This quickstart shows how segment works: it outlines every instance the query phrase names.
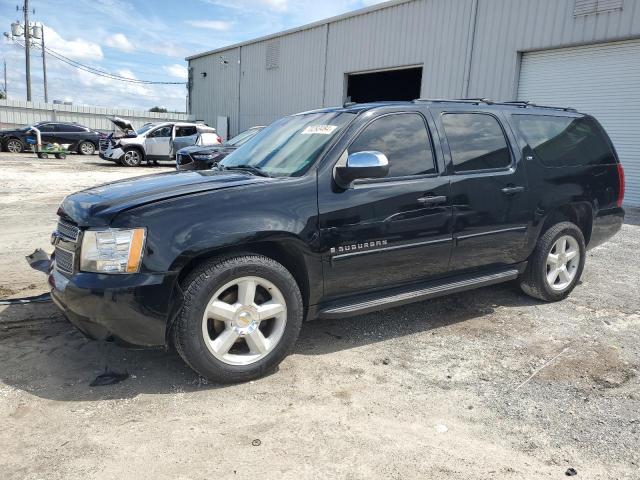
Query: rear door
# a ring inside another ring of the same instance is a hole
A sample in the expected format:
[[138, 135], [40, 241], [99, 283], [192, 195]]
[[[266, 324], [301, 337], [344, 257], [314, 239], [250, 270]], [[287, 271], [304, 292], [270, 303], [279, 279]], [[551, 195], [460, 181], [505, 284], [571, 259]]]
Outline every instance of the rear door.
[[442, 275], [447, 271], [452, 240], [450, 228], [451, 213], [449, 185], [449, 178], [441, 174], [425, 117], [416, 111], [386, 114], [373, 119], [357, 132], [349, 133], [353, 138], [336, 163], [346, 162], [348, 154], [363, 151], [380, 151], [389, 159], [390, 170], [387, 178], [357, 180], [351, 188], [344, 190], [336, 188], [331, 176], [327, 175], [319, 180], [319, 207], [326, 297], [333, 298], [410, 283]]
[[198, 134], [196, 126], [185, 125], [181, 126], [175, 126], [175, 134], [173, 139], [172, 154], [185, 147], [195, 145], [198, 138]]
[[148, 134], [145, 140], [145, 151], [148, 158], [156, 160], [164, 160], [169, 159], [171, 148], [171, 144], [173, 129], [173, 125], [167, 125], [156, 128]]
[[445, 140], [445, 147], [448, 158], [448, 171], [451, 182], [451, 199], [453, 211], [453, 234], [454, 244], [450, 266], [452, 273], [480, 267], [508, 265], [525, 260], [527, 252], [527, 234], [530, 218], [526, 176], [520, 152], [514, 147], [517, 143], [502, 114], [498, 111], [432, 109], [442, 136]]

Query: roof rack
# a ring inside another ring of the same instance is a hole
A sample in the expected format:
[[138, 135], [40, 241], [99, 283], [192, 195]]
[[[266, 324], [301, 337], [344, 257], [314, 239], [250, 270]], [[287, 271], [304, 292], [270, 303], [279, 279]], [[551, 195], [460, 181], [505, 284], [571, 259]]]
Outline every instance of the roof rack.
[[533, 107], [538, 108], [542, 108], [558, 110], [565, 111], [574, 112], [578, 111], [574, 108], [570, 107], [561, 107], [541, 105], [533, 103], [529, 101], [507, 101], [503, 102], [499, 102], [499, 104], [510, 105], [522, 108]]
[[474, 98], [452, 99], [431, 99], [422, 98], [413, 100], [413, 102], [449, 103], [467, 103], [479, 105], [479, 104], [494, 105], [504, 105], [522, 108], [532, 107], [535, 108], [542, 108], [574, 112], [578, 111], [574, 108], [570, 107], [560, 107], [540, 105], [527, 101], [508, 101], [498, 102], [485, 98]]
[[494, 102], [488, 99], [484, 98], [476, 98], [454, 99], [436, 99], [421, 98], [413, 100], [414, 103], [419, 102], [444, 103], [463, 103], [478, 104], [482, 103], [487, 104], [493, 104]]

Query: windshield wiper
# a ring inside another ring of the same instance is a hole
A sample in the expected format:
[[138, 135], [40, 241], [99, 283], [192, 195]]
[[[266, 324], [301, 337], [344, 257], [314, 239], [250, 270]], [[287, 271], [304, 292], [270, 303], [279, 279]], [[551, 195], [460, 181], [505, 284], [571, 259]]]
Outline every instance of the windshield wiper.
[[225, 171], [226, 170], [242, 170], [247, 171], [260, 176], [266, 177], [270, 177], [270, 175], [266, 172], [265, 172], [258, 167], [250, 165], [234, 165], [232, 166], [224, 166]]

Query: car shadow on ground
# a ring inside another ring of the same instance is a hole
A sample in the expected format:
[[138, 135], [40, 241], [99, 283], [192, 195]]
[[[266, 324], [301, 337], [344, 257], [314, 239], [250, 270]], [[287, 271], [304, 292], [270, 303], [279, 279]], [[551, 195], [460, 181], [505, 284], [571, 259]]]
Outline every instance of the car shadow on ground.
[[[90, 401], [110, 399], [132, 398], [140, 394], [162, 394], [222, 388], [227, 386], [207, 383], [185, 365], [174, 350], [128, 348], [109, 342], [88, 340], [67, 322], [49, 302], [40, 308], [41, 314], [17, 321], [20, 316], [21, 305], [10, 306], [0, 313], [0, 380], [9, 387], [21, 390], [42, 398], [61, 401]], [[294, 355], [323, 355], [440, 328], [490, 315], [496, 306], [507, 307], [534, 305], [540, 303], [523, 295], [511, 284], [505, 284], [341, 320], [320, 320], [304, 323]], [[90, 387], [89, 383], [106, 369], [110, 371], [130, 373], [130, 377], [121, 383], [99, 387]]]

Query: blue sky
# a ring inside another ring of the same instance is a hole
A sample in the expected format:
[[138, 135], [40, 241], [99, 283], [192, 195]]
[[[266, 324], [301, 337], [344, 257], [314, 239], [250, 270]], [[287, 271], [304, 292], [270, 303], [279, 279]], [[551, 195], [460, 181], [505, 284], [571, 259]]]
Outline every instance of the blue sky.
[[[380, 2], [380, 0], [156, 0], [30, 0], [30, 6], [37, 11], [30, 19], [45, 24], [46, 46], [62, 55], [97, 68], [131, 78], [159, 81], [185, 81], [187, 72], [184, 57], [189, 55], [291, 28]], [[182, 85], [134, 85], [96, 76], [76, 69], [48, 56], [47, 65], [49, 100], [58, 99], [81, 104], [146, 110], [156, 104], [172, 110], [185, 111], [186, 88]], [[24, 49], [3, 38], [0, 42], [0, 61], [4, 58], [7, 62], [9, 98], [25, 99]], [[39, 50], [31, 50], [33, 101], [43, 101], [42, 62]], [[9, 31], [11, 22], [19, 19], [21, 13], [15, 12], [15, 5], [23, 0], [0, 0], [0, 32]]]

